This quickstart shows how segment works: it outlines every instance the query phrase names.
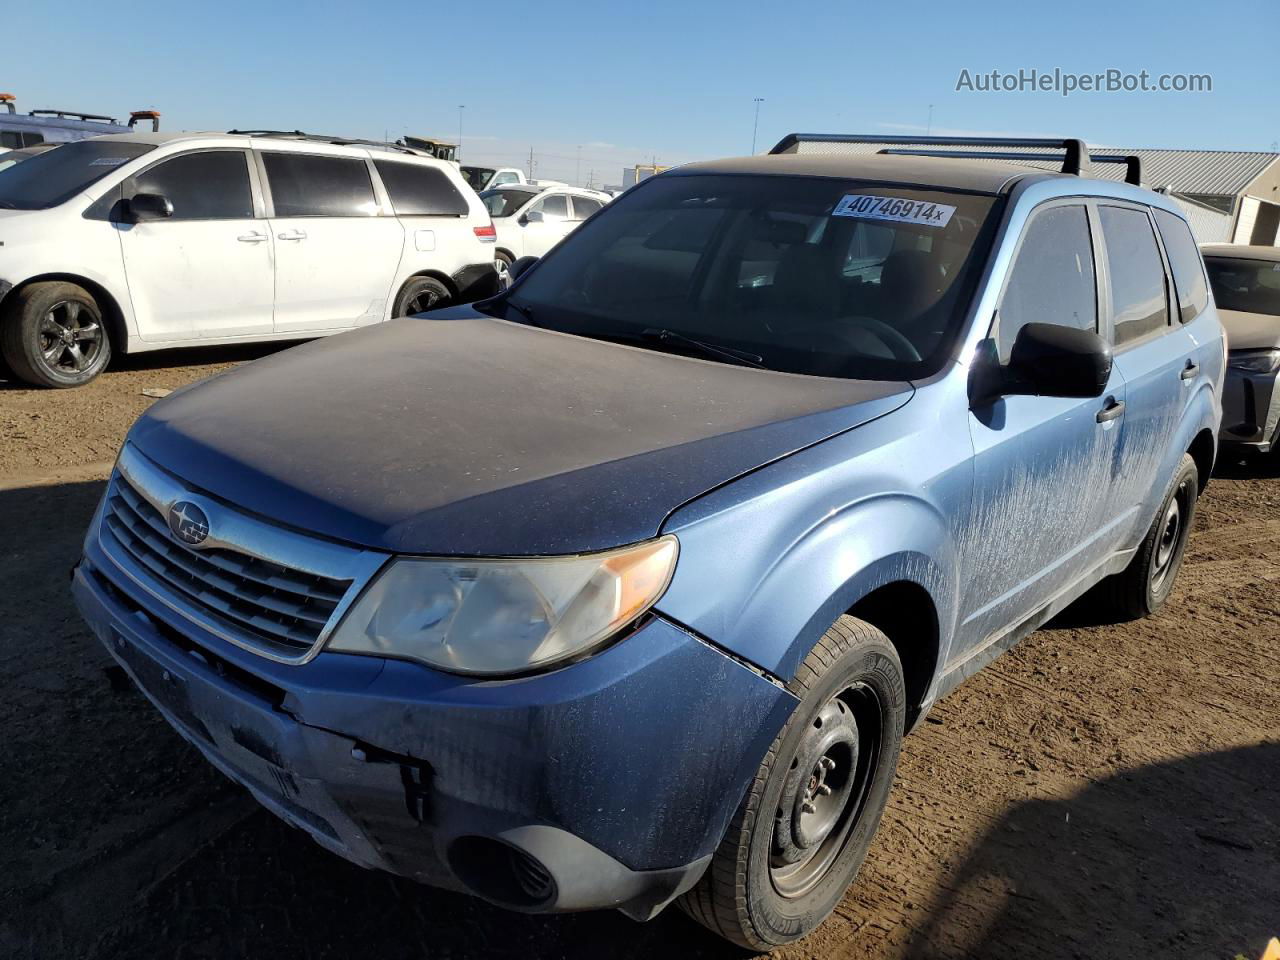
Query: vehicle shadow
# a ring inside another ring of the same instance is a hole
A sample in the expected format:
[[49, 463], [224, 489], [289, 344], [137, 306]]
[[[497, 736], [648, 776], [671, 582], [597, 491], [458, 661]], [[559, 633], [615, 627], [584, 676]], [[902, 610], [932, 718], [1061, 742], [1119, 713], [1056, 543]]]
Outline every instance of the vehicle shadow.
[[992, 827], [951, 880], [905, 952], [913, 960], [1028, 958], [1043, 960], [1113, 957], [1210, 958], [1257, 957], [1280, 930], [1280, 804], [1276, 803], [1276, 780], [1280, 773], [1280, 743], [1266, 743], [1141, 767], [1101, 780], [1064, 801], [1030, 801], [1013, 808]]
[[1253, 454], [1245, 456], [1220, 454], [1213, 473], [1214, 478], [1245, 480], [1280, 477], [1280, 453], [1273, 453], [1269, 455], [1259, 455]]

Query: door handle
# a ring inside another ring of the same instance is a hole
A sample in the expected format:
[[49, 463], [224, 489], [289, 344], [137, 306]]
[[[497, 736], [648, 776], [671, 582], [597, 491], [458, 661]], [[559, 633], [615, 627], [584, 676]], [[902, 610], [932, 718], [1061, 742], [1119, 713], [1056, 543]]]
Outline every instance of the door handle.
[[255, 233], [244, 234], [237, 237], [238, 241], [246, 243], [258, 243], [268, 240], [267, 234]]
[[306, 239], [307, 235], [304, 231], [298, 230], [290, 230], [292, 231], [282, 232], [277, 235], [278, 239], [285, 240], [301, 240]]
[[1194, 379], [1198, 372], [1199, 367], [1194, 361], [1188, 360], [1186, 365], [1180, 374], [1180, 378], [1184, 381], [1188, 381]]
[[1123, 413], [1126, 405], [1123, 401], [1117, 401], [1113, 398], [1108, 398], [1107, 405], [1102, 408], [1096, 415], [1096, 422], [1103, 423], [1119, 418]]

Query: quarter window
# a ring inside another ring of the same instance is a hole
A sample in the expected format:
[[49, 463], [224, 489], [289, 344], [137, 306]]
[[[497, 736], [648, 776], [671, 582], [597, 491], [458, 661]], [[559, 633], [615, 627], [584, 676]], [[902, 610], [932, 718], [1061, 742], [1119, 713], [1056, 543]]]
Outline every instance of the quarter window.
[[1187, 224], [1180, 218], [1166, 211], [1155, 209], [1153, 213], [1171, 266], [1179, 303], [1181, 321], [1185, 323], [1195, 318], [1207, 305], [1208, 300], [1207, 287], [1204, 268], [1200, 254]]
[[375, 166], [389, 196], [395, 212], [398, 216], [465, 216], [469, 211], [466, 201], [444, 172], [426, 165], [392, 161], [375, 161]]
[[274, 206], [275, 217], [353, 217], [374, 216], [379, 212], [365, 161], [352, 158], [269, 152], [263, 155]]
[[1092, 331], [1097, 330], [1097, 294], [1091, 235], [1086, 209], [1079, 205], [1065, 205], [1048, 208], [1036, 214], [1025, 230], [1000, 307], [997, 342], [1000, 358], [1007, 361], [1016, 336], [1025, 324], [1032, 322], [1049, 323]]
[[1166, 326], [1169, 322], [1164, 269], [1147, 214], [1143, 211], [1103, 205], [1100, 209], [1101, 225], [1106, 242], [1111, 292], [1115, 345], [1122, 345]]
[[162, 162], [135, 177], [132, 186], [133, 194], [158, 194], [168, 199], [174, 208], [171, 220], [199, 220], [250, 219], [255, 217], [246, 155], [241, 151], [209, 151], [181, 155]]

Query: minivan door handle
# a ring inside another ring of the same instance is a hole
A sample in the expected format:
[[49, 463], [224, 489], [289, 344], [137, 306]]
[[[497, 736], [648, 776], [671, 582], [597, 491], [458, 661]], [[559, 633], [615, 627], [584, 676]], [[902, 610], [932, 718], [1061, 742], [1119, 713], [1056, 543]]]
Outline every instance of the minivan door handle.
[[1096, 419], [1098, 423], [1104, 423], [1118, 418], [1123, 414], [1126, 404], [1122, 401], [1117, 401], [1112, 397], [1108, 399], [1106, 406], [1097, 412]]
[[1196, 377], [1199, 367], [1194, 361], [1188, 360], [1185, 367], [1180, 374], [1180, 378], [1184, 381], [1192, 380]]

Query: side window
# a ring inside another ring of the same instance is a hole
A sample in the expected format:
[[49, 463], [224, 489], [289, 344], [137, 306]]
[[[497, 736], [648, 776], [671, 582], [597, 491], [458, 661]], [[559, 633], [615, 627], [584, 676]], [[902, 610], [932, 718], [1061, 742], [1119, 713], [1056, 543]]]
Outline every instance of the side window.
[[1147, 214], [1140, 210], [1109, 206], [1100, 206], [1100, 218], [1106, 243], [1111, 289], [1115, 345], [1119, 346], [1166, 326], [1169, 322], [1164, 269]]
[[255, 217], [246, 154], [241, 151], [209, 151], [181, 155], [162, 162], [133, 178], [130, 192], [162, 195], [173, 204], [172, 220], [201, 220], [250, 219]]
[[377, 215], [378, 209], [367, 166], [363, 160], [353, 158], [266, 152], [263, 156], [273, 200], [275, 217], [360, 217]]
[[579, 196], [575, 196], [572, 200], [574, 215], [573, 219], [578, 220], [584, 220], [599, 210], [603, 205], [599, 202], [592, 199]]
[[8, 131], [0, 132], [0, 146], [9, 149], [20, 149], [23, 145], [22, 134]]
[[541, 211], [547, 221], [561, 221], [567, 219], [569, 215], [566, 195], [553, 194], [545, 197], [538, 202], [532, 209]]
[[389, 196], [395, 212], [398, 216], [465, 216], [469, 211], [466, 201], [443, 171], [421, 164], [375, 160], [375, 166]]
[[997, 342], [1000, 359], [1007, 361], [1018, 332], [1029, 322], [1050, 323], [1087, 330], [1097, 331], [1097, 290], [1090, 229], [1086, 208], [1081, 205], [1055, 206], [1034, 214], [1024, 232], [999, 309]]
[[1170, 262], [1178, 298], [1181, 322], [1189, 322], [1207, 307], [1208, 299], [1205, 271], [1200, 254], [1188, 225], [1180, 218], [1164, 210], [1154, 209], [1153, 213]]
[[44, 143], [45, 139], [43, 135], [39, 133], [33, 133], [29, 132], [22, 135], [23, 146], [28, 147], [38, 145]]

